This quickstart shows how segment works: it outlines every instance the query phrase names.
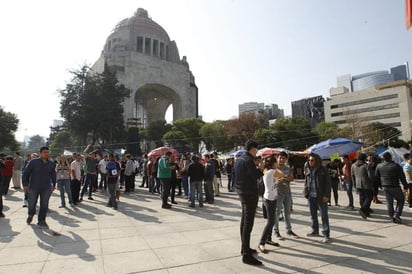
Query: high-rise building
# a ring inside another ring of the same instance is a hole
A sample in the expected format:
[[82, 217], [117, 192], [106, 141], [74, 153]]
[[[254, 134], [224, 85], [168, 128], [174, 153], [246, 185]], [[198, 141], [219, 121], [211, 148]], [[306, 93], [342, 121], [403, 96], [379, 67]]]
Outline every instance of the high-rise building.
[[285, 116], [284, 115], [284, 113], [283, 109], [279, 109], [278, 105], [276, 104], [265, 105], [264, 103], [252, 102], [245, 102], [247, 103], [239, 104], [239, 115], [241, 115], [247, 113], [255, 113], [256, 115], [261, 114], [268, 114], [269, 119], [274, 119]]
[[[352, 76], [349, 74], [342, 75], [337, 77], [337, 88], [343, 87], [347, 88], [349, 92], [353, 92], [370, 88], [374, 87], [381, 84], [388, 83], [393, 81], [404, 80], [409, 80], [409, 70], [407, 62], [405, 65], [401, 65], [391, 68], [390, 72], [385, 70], [383, 71], [379, 71], [364, 73]], [[340, 92], [336, 90], [335, 92]]]
[[324, 105], [325, 99], [321, 96], [316, 96], [314, 97], [301, 99], [301, 100], [294, 101], [291, 103], [292, 107], [292, 117], [296, 117], [300, 116], [303, 117], [309, 121], [312, 129], [316, 127], [316, 125], [324, 120]]
[[411, 140], [412, 134], [412, 81], [400, 80], [379, 85], [369, 88], [350, 93], [336, 93], [336, 88], [331, 90], [331, 97], [324, 103], [325, 109], [325, 122], [334, 122], [340, 127], [350, 126], [353, 125], [360, 128], [364, 125], [371, 123], [378, 122], [399, 129], [402, 134], [400, 138], [407, 141]]

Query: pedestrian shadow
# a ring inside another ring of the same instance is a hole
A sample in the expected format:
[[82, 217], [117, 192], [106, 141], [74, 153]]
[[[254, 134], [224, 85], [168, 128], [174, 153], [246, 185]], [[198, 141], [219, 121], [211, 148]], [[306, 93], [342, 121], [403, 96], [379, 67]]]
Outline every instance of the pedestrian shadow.
[[[157, 223], [162, 223], [156, 215], [157, 211], [150, 208], [144, 207], [145, 206], [136, 205], [125, 202], [122, 201], [118, 206], [118, 212], [135, 219], [139, 221]], [[153, 214], [144, 214], [139, 212], [146, 211], [151, 213]]]
[[74, 211], [69, 208], [64, 208], [67, 209], [66, 215], [61, 215], [59, 212], [55, 211], [54, 210], [52, 214], [48, 214], [49, 217], [55, 220], [62, 225], [72, 227], [78, 227], [80, 226], [79, 223], [81, 222], [69, 216], [69, 214], [71, 215], [75, 215], [75, 211]]
[[[71, 237], [63, 234], [56, 235], [52, 230], [40, 228], [34, 225], [31, 225], [33, 231], [38, 238], [37, 244], [39, 248], [43, 249], [52, 253], [62, 256], [66, 256], [75, 255], [79, 258], [85, 261], [95, 261], [97, 257], [87, 252], [87, 250], [90, 246], [84, 239], [74, 232], [70, 231]], [[61, 243], [55, 244], [58, 238]]]
[[8, 243], [12, 241], [14, 237], [18, 235], [19, 233], [20, 232], [13, 231], [11, 226], [10, 223], [10, 219], [5, 218], [1, 218], [0, 221], [0, 242], [3, 243]]
[[226, 211], [219, 208], [207, 208], [206, 206], [202, 208], [198, 208], [180, 207], [175, 206], [172, 210], [178, 212], [205, 219], [211, 221], [225, 221], [238, 222], [239, 220], [237, 217], [236, 219], [230, 218], [225, 217], [228, 216], [240, 217], [240, 212], [238, 212]]
[[[389, 250], [373, 245], [374, 244], [368, 245], [355, 242], [351, 242], [338, 238], [334, 238], [331, 243], [326, 245], [320, 242], [313, 241], [309, 244], [317, 248], [324, 248], [329, 250], [331, 254], [318, 253], [300, 248], [300, 245], [285, 247], [276, 250], [276, 253], [285, 256], [293, 258], [298, 257], [301, 259], [307, 259], [311, 261], [317, 261], [324, 262], [326, 266], [330, 264], [347, 268], [353, 266], [353, 272], [360, 272], [363, 270], [367, 270], [372, 272], [389, 273], [399, 273], [399, 271], [405, 272], [405, 268], [412, 268], [412, 263], [409, 259], [411, 254], [407, 252], [393, 249]], [[309, 273], [319, 273], [308, 269], [296, 270], [296, 266], [284, 264], [283, 267], [295, 271]], [[385, 265], [379, 264], [375, 264], [370, 260], [372, 254], [377, 259], [381, 258], [385, 263]], [[299, 239], [299, 241], [309, 243], [303, 239]], [[277, 260], [273, 266], [279, 266]], [[319, 264], [315, 267], [318, 268], [323, 265]], [[367, 260], [362, 259], [367, 258]]]

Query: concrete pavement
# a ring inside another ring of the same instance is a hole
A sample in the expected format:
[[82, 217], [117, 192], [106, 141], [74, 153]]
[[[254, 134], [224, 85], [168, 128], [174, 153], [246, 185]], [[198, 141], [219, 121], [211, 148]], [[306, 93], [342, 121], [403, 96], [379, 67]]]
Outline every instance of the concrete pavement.
[[[321, 242], [322, 238], [306, 238], [306, 233], [310, 232], [310, 219], [306, 201], [301, 195], [303, 182], [298, 180], [292, 183], [293, 201], [292, 230], [301, 237], [297, 239], [286, 237], [284, 222], [280, 222], [280, 233], [285, 237], [276, 248], [267, 246], [271, 251], [267, 254], [258, 253], [257, 257], [265, 263], [263, 267], [254, 267], [241, 263], [239, 230], [240, 214], [240, 205], [236, 194], [227, 192], [227, 188], [223, 188], [221, 196], [217, 197], [213, 205], [205, 204], [204, 208], [189, 208], [186, 200], [179, 197], [171, 210], [161, 209], [160, 196], [150, 194], [147, 189], [139, 188], [132, 194], [122, 194], [118, 211], [106, 207], [107, 198], [103, 192], [94, 193], [95, 201], [85, 200], [76, 207], [58, 208], [60, 200], [57, 190], [50, 199], [50, 211], [46, 220], [51, 228], [62, 235], [54, 236], [51, 231], [38, 228], [36, 215], [31, 226], [26, 224], [27, 209], [22, 207], [23, 192], [11, 190], [4, 200], [6, 218], [0, 219], [0, 273], [206, 273], [402, 273], [412, 273], [412, 213], [406, 205], [401, 225], [389, 222], [386, 216], [386, 204], [371, 205], [375, 213], [367, 220], [363, 220], [356, 211], [348, 211], [343, 209], [347, 202], [346, 192], [339, 191], [341, 207], [330, 206], [329, 211], [332, 243], [326, 244]], [[252, 236], [252, 248], [256, 248], [266, 220], [262, 217], [260, 204]], [[359, 199], [354, 194], [356, 206]]]

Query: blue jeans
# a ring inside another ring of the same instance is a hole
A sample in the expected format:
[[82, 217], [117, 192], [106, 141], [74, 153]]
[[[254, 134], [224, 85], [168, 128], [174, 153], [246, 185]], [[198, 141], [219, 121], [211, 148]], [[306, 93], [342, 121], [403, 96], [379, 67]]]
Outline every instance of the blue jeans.
[[262, 233], [261, 239], [260, 240], [260, 244], [264, 245], [265, 244], [267, 240], [271, 239], [271, 232], [275, 223], [275, 219], [277, 219], [276, 214], [277, 204], [277, 200], [272, 200], [274, 201], [263, 199], [263, 204], [266, 210], [268, 218], [267, 217], [267, 222]]
[[195, 199], [196, 193], [199, 203], [199, 205], [202, 206], [203, 204], [203, 196], [202, 185], [202, 181], [191, 181], [190, 184], [191, 193], [190, 197], [191, 205], [195, 206]]
[[184, 190], [184, 194], [185, 196], [189, 196], [189, 184], [188, 175], [183, 175], [182, 178], [182, 185]]
[[88, 187], [88, 197], [92, 197], [93, 183], [95, 182], [96, 178], [96, 174], [92, 174], [88, 173], [87, 172], [84, 185], [82, 189], [80, 197], [82, 198]]
[[63, 206], [65, 206], [65, 194], [63, 193], [67, 192], [69, 203], [72, 204], [73, 202], [71, 188], [69, 179], [65, 179], [67, 180], [57, 180], [57, 185], [60, 192], [61, 204]]
[[346, 191], [348, 196], [349, 202], [349, 206], [354, 207], [353, 197], [353, 193], [352, 191], [353, 185], [351, 181], [344, 181]]
[[29, 190], [28, 201], [28, 215], [33, 217], [36, 213], [36, 207], [39, 196], [40, 196], [40, 207], [38, 217], [38, 221], [40, 222], [45, 221], [46, 216], [48, 209], [49, 200], [52, 193], [52, 186], [50, 183], [50, 187], [39, 189], [30, 188]]
[[109, 194], [109, 199], [108, 206], [113, 207], [115, 209], [117, 209], [118, 205], [117, 206], [116, 195], [116, 183], [108, 183], [107, 186]]
[[276, 209], [275, 218], [274, 230], [275, 232], [279, 232], [279, 217], [281, 213], [282, 207], [283, 204], [284, 212], [284, 217], [285, 221], [286, 229], [287, 232], [291, 231], [291, 222], [290, 218], [291, 212], [290, 213], [292, 199], [291, 194], [291, 193], [287, 194], [278, 194]]
[[[405, 197], [400, 187], [395, 187], [391, 188], [383, 187], [387, 203], [387, 206], [388, 214], [391, 219], [395, 216], [396, 217], [400, 217], [402, 213], [404, 205], [405, 199]], [[396, 208], [394, 211], [394, 205], [393, 201], [395, 198], [397, 202]]]
[[322, 232], [324, 236], [329, 237], [330, 233], [329, 223], [328, 212], [328, 208], [327, 203], [319, 202], [318, 201], [316, 197], [308, 197], [308, 201], [311, 217], [311, 222], [312, 231], [316, 233], [319, 233], [318, 210], [320, 211], [322, 222], [323, 230]]

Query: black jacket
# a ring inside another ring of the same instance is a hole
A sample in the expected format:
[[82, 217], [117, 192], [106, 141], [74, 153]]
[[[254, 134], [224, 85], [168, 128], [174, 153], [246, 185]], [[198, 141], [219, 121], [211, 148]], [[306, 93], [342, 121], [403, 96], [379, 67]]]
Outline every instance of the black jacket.
[[392, 161], [389, 162], [385, 161], [382, 163], [378, 164], [375, 174], [379, 184], [383, 187], [400, 187], [400, 182], [404, 185], [405, 189], [407, 186], [407, 182], [402, 167], [398, 164]]
[[[330, 178], [329, 173], [326, 167], [322, 166], [322, 161], [320, 157], [316, 154], [316, 167], [314, 168], [314, 172], [316, 189], [316, 193], [318, 202], [322, 202], [322, 197], [326, 197], [330, 199], [331, 191], [331, 182]], [[304, 169], [305, 181], [303, 192], [306, 199], [309, 197], [311, 181], [311, 169], [308, 163], [305, 163]]]
[[204, 166], [200, 163], [196, 161], [196, 162], [191, 163], [188, 168], [188, 177], [190, 177], [190, 181], [195, 182], [202, 181], [204, 180], [205, 170]]
[[234, 171], [235, 175], [234, 180], [234, 187], [239, 194], [258, 195], [257, 180], [263, 176], [263, 172], [258, 168], [256, 167], [254, 159], [252, 155], [247, 153], [237, 159], [234, 165]]

